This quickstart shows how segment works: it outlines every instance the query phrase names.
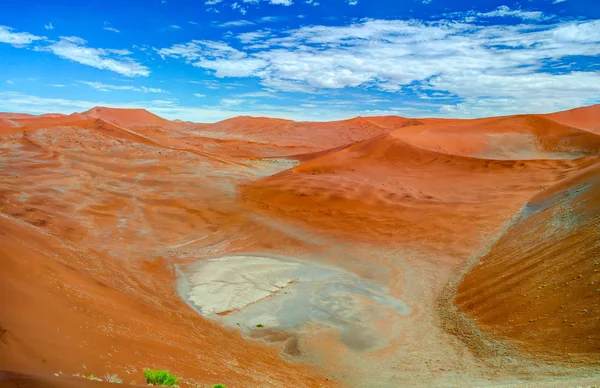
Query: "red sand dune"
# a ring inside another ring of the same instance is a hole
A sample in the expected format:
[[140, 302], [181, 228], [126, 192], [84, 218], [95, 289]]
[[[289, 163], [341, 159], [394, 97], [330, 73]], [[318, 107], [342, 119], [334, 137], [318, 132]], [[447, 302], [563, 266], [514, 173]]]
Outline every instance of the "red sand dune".
[[24, 119], [37, 117], [35, 115], [18, 113], [0, 112], [0, 118], [9, 119]]
[[162, 118], [144, 109], [122, 109], [114, 108], [96, 107], [81, 113], [83, 116], [102, 119], [108, 122], [127, 127], [150, 126], [161, 126], [167, 129], [177, 123]]
[[362, 141], [381, 134], [389, 132], [400, 126], [414, 124], [414, 121], [402, 117], [388, 118], [366, 118], [360, 117], [348, 120], [329, 122], [296, 122], [287, 120], [249, 117], [238, 117], [202, 127], [202, 131], [219, 137], [228, 139], [232, 138], [240, 140], [271, 144], [281, 146], [310, 147], [314, 151], [343, 146], [358, 141]]
[[482, 330], [503, 338], [513, 340], [521, 349], [539, 356], [561, 358], [571, 362], [597, 362], [600, 351], [600, 248], [599, 242], [600, 220], [600, 165], [596, 164], [567, 179], [561, 181], [538, 194], [531, 199], [508, 230], [492, 248], [466, 276], [458, 288], [456, 302], [462, 311], [475, 319]]
[[[143, 383], [142, 368], [150, 366], [165, 367], [190, 380], [246, 386], [256, 386], [266, 379], [270, 385], [291, 384], [295, 386], [316, 386], [318, 380], [312, 378], [305, 367], [286, 365], [275, 350], [245, 342], [235, 333], [221, 329], [217, 325], [198, 318], [176, 294], [171, 284], [172, 273], [163, 261], [141, 262], [135, 267], [107, 254], [73, 245], [34, 227], [3, 216], [0, 220], [0, 272], [4, 278], [0, 285], [0, 324], [2, 328], [0, 362], [1, 368], [15, 371], [56, 373], [60, 370], [67, 375], [92, 373], [101, 378], [107, 371], [132, 381]], [[230, 360], [236, 360], [236, 367], [231, 367]]]
[[[582, 376], [579, 370], [486, 368], [461, 340], [444, 331], [436, 305], [445, 285], [458, 279], [460, 268], [494, 245], [458, 286], [456, 304], [494, 338], [512, 341], [532, 360], [544, 355], [590, 364], [598, 354], [598, 280], [596, 266], [600, 137], [593, 132], [600, 115], [597, 106], [549, 115], [526, 115], [474, 120], [410, 119], [398, 117], [364, 117], [328, 123], [296, 122], [276, 119], [241, 117], [210, 125], [165, 120], [147, 111], [100, 108], [69, 116], [0, 114], [0, 179], [0, 369], [36, 375], [28, 379], [50, 385], [79, 373], [118, 373], [124, 380], [143, 383], [142, 367], [168, 368], [185, 379], [183, 385], [224, 383], [233, 386], [366, 386], [376, 380], [387, 386], [491, 385], [537, 379], [548, 382], [558, 375], [576, 382]], [[376, 326], [390, 337], [387, 346], [363, 355], [347, 349], [329, 331], [297, 343], [301, 364], [280, 358], [278, 345], [249, 340], [198, 315], [177, 294], [174, 265], [185, 266], [204, 258], [238, 253], [296, 257], [331, 264], [381, 284], [410, 306], [411, 312], [395, 326], [380, 320]]]
[[395, 131], [394, 135], [411, 143], [424, 148], [446, 153], [484, 158], [513, 160], [524, 159], [565, 159], [597, 154], [600, 147], [600, 138], [588, 132], [535, 115], [522, 115], [520, 116], [500, 117], [487, 119], [452, 121], [438, 121], [430, 122], [425, 119], [425, 125], [417, 126]]
[[573, 109], [571, 110], [545, 115], [548, 118], [560, 123], [586, 130], [596, 133], [600, 133], [600, 104], [598, 104], [593, 106]]
[[477, 246], [482, 234], [491, 233], [499, 221], [513, 215], [529, 196], [571, 172], [594, 163], [596, 159], [508, 161], [480, 159], [441, 153], [413, 146], [395, 137], [394, 135], [382, 135], [310, 161], [292, 169], [254, 182], [244, 188], [242, 192], [244, 202], [248, 206], [314, 226], [319, 226], [334, 234], [358, 239], [377, 240], [393, 238], [397, 242], [413, 242], [425, 245], [428, 250], [451, 250]]

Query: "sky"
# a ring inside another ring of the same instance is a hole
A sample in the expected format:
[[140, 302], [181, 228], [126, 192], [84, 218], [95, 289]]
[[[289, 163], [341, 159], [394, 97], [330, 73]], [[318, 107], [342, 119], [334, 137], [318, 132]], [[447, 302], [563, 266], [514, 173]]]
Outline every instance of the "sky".
[[167, 118], [199, 122], [213, 122], [240, 115], [277, 117], [298, 120], [325, 121], [377, 115], [396, 115], [410, 117], [454, 117], [465, 118], [527, 113], [545, 113], [600, 103], [600, 1], [594, 0], [359, 0], [27, 0], [0, 0], [0, 111], [40, 114], [81, 112], [96, 106], [144, 108]]

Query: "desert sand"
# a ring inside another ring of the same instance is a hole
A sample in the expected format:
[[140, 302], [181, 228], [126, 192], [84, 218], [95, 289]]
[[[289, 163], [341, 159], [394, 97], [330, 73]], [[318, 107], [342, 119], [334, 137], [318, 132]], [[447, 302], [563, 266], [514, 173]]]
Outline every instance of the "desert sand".
[[545, 115], [525, 115], [468, 120], [364, 117], [325, 124], [243, 116], [208, 125], [166, 120], [147, 111], [96, 107], [73, 115], [0, 113], [0, 367], [10, 385], [89, 386], [83, 375], [118, 374], [126, 383], [143, 384], [142, 368], [167, 368], [182, 378], [182, 386], [277, 387], [493, 387], [497, 386], [568, 387], [600, 383], [600, 270], [599, 255], [600, 109], [599, 105]]

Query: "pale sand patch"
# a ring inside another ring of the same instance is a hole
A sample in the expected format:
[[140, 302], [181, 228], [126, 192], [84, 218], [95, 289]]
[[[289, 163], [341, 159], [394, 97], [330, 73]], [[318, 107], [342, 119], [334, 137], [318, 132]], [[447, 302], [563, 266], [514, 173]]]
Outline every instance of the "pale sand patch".
[[191, 290], [188, 298], [197, 306], [201, 313], [206, 315], [217, 314], [233, 310], [238, 310], [269, 296], [285, 287], [295, 279], [286, 273], [286, 270], [300, 267], [299, 263], [288, 262], [262, 257], [240, 256], [232, 256], [224, 258], [211, 259], [191, 277]]
[[308, 261], [247, 256], [229, 256], [200, 262], [190, 269], [187, 279], [181, 277], [180, 292], [203, 315], [239, 329], [248, 334], [260, 329], [284, 331], [300, 338], [313, 335], [315, 331], [336, 329], [338, 340], [354, 351], [362, 352], [376, 349], [386, 345], [392, 333], [387, 330], [379, 330], [374, 323], [380, 320], [393, 323], [403, 319], [411, 310], [404, 302], [389, 295], [389, 290], [381, 285], [335, 267], [326, 266]]

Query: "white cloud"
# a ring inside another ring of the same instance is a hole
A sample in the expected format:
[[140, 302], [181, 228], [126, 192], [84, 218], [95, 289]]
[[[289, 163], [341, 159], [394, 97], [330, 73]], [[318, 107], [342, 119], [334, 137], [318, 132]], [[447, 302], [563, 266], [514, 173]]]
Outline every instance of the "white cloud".
[[225, 82], [221, 80], [217, 81], [218, 80], [205, 80], [203, 81], [189, 81], [189, 83], [202, 85], [208, 89], [214, 90], [225, 89], [233, 90], [234, 89], [245, 86], [245, 85], [241, 83], [229, 82]]
[[278, 22], [286, 19], [285, 17], [277, 16], [265, 16], [258, 19], [256, 20], [260, 23], [265, 23]]
[[241, 99], [221, 99], [220, 102], [223, 105], [231, 106], [232, 105], [239, 105], [245, 102]]
[[36, 50], [51, 52], [62, 58], [100, 69], [112, 71], [129, 77], [142, 76], [148, 76], [150, 73], [149, 69], [145, 66], [126, 56], [132, 54], [127, 50], [120, 50], [86, 47], [87, 41], [77, 37], [60, 37], [59, 41], [43, 47], [37, 47]]
[[505, 5], [503, 5], [492, 11], [484, 13], [476, 13], [477, 16], [486, 18], [493, 17], [512, 17], [519, 18], [525, 20], [542, 20], [550, 17], [539, 11], [525, 11], [518, 9], [512, 9]]
[[247, 12], [247, 11], [242, 5], [237, 2], [234, 2], [231, 6], [232, 9], [238, 9], [241, 13], [245, 15]]
[[7, 83], [5, 84], [11, 84], [11, 85], [15, 83], [13, 82], [15, 81], [9, 80], [4, 81]]
[[265, 91], [259, 91], [255, 92], [250, 92], [236, 95], [242, 98], [279, 98], [277, 95], [271, 92]]
[[194, 66], [214, 71], [217, 77], [257, 77], [263, 86], [277, 91], [314, 93], [324, 90], [358, 87], [392, 93], [407, 91], [423, 95], [440, 91], [466, 101], [484, 100], [511, 101], [513, 111], [519, 110], [533, 97], [535, 90], [552, 92], [542, 100], [547, 107], [561, 108], [573, 105], [583, 105], [592, 96], [600, 95], [600, 76], [592, 70], [566, 74], [551, 74], [547, 69], [548, 63], [557, 63], [571, 56], [587, 56], [591, 58], [600, 54], [600, 20], [572, 21], [549, 24], [495, 25], [445, 21], [431, 22], [396, 20], [366, 20], [347, 26], [310, 26], [283, 32], [258, 30], [236, 36], [244, 47], [233, 47], [225, 42], [195, 41], [158, 50], [164, 57], [182, 58]]
[[175, 45], [170, 48], [161, 49], [156, 51], [163, 57], [182, 58], [187, 62], [195, 66], [214, 70], [217, 77], [245, 77], [253, 75], [256, 71], [267, 65], [265, 61], [260, 59], [248, 57], [246, 53], [237, 50], [223, 43], [217, 42], [196, 40], [185, 44], [181, 44]]
[[78, 81], [81, 83], [89, 86], [97, 90], [107, 92], [113, 90], [117, 90], [132, 91], [148, 93], [166, 93], [166, 91], [159, 88], [137, 87], [130, 85], [117, 85], [105, 84], [100, 82], [86, 81]]
[[0, 25], [0, 42], [9, 44], [15, 47], [24, 47], [36, 41], [41, 41], [47, 38], [38, 36], [25, 32], [14, 32], [14, 29], [10, 27]]
[[237, 37], [242, 43], [246, 44], [256, 42], [269, 37], [273, 35], [272, 34], [269, 30], [261, 30], [257, 31], [249, 32], [238, 34]]
[[181, 26], [177, 25], [170, 25], [169, 28], [173, 30], [177, 30], [181, 29]]
[[278, 5], [289, 6], [293, 4], [293, 1], [291, 0], [268, 0], [270, 4]]
[[554, 0], [553, 3], [553, 4], [557, 4], [562, 3], [568, 0]]
[[47, 86], [55, 87], [60, 88], [66, 87], [66, 85], [62, 84], [48, 84]]
[[356, 0], [348, 0], [348, 4], [352, 6], [354, 6], [358, 4], [358, 1]]
[[208, 0], [204, 2], [206, 3], [204, 4], [209, 5], [215, 5], [222, 2], [222, 0]]
[[44, 25], [45, 29], [48, 30], [53, 30], [54, 28], [53, 24], [50, 21], [48, 24]]
[[231, 21], [220, 24], [217, 26], [226, 28], [229, 27], [236, 27], [253, 25], [256, 24], [252, 22], [247, 20], [237, 20], [235, 21]]
[[121, 33], [119, 32], [121, 31], [111, 26], [111, 24], [107, 22], [104, 22], [104, 26], [103, 29], [109, 31], [117, 33]]
[[206, 94], [196, 93], [193, 95], [200, 98], [202, 98], [206, 97]]

